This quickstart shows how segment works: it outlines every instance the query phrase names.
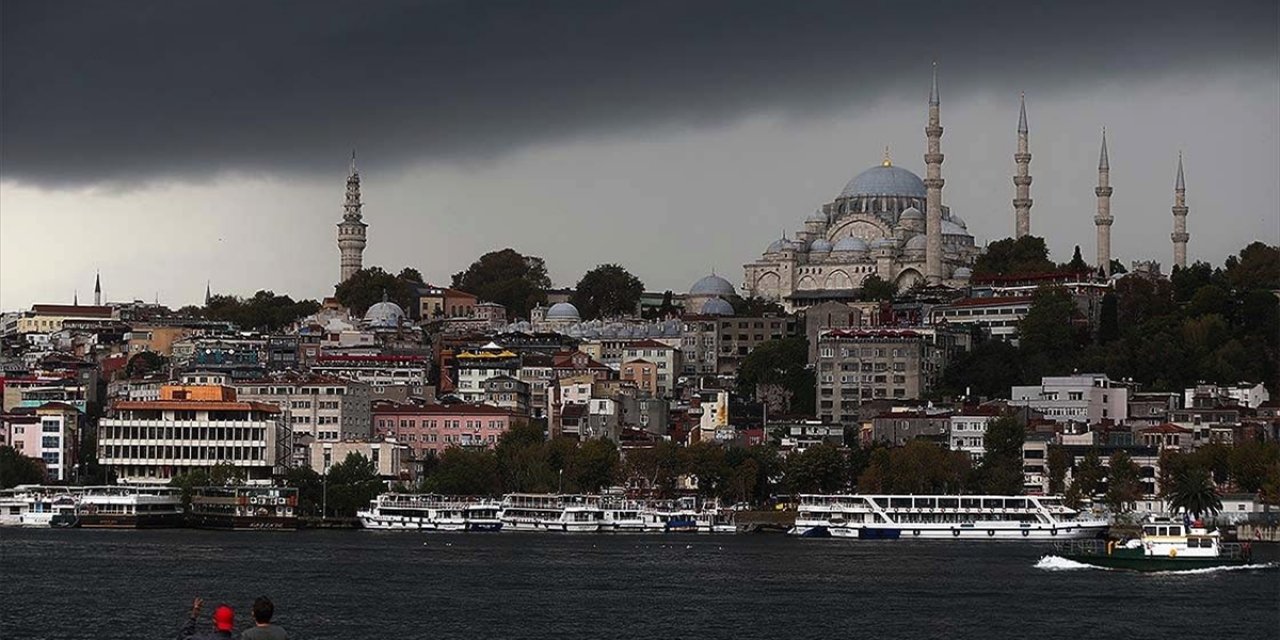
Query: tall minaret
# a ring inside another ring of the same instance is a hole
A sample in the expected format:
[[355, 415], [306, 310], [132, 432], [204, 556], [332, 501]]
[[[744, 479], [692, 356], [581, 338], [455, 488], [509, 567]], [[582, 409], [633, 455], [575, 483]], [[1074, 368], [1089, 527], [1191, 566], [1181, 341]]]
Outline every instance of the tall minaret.
[[940, 141], [944, 130], [940, 123], [940, 107], [936, 63], [934, 61], [932, 82], [929, 100], [928, 123], [925, 129], [927, 137], [927, 153], [923, 156], [926, 163], [926, 177], [923, 182], [926, 187], [926, 280], [929, 285], [939, 285], [943, 279], [942, 262], [942, 207], [941, 198], [944, 181], [941, 175], [941, 167], [944, 157], [940, 150]]
[[1183, 170], [1182, 155], [1180, 151], [1178, 162], [1177, 174], [1175, 186], [1175, 203], [1172, 209], [1174, 220], [1174, 229], [1171, 235], [1174, 251], [1174, 266], [1181, 268], [1186, 268], [1186, 251], [1189, 235], [1186, 230], [1186, 220], [1189, 209], [1186, 205], [1185, 196], [1185, 184]]
[[1097, 266], [1107, 277], [1111, 277], [1111, 264], [1110, 230], [1113, 220], [1110, 211], [1110, 197], [1113, 191], [1109, 183], [1109, 165], [1105, 132], [1103, 127], [1101, 149], [1098, 170], [1098, 185], [1095, 191], [1097, 198], [1097, 214], [1095, 218], [1097, 237]]
[[94, 306], [101, 306], [102, 302], [102, 295], [100, 283], [100, 272], [95, 274], [94, 301]]
[[1029, 163], [1032, 157], [1029, 151], [1028, 136], [1029, 132], [1025, 106], [1025, 93], [1021, 97], [1020, 113], [1017, 134], [1017, 150], [1014, 156], [1017, 167], [1013, 182], [1016, 188], [1015, 197], [1012, 203], [1015, 210], [1015, 238], [1021, 238], [1030, 235], [1030, 212], [1033, 202], [1030, 196], [1029, 188], [1032, 182], [1032, 178], [1029, 174]]
[[206, 286], [206, 290], [204, 298], [204, 305], [206, 308], [210, 305], [211, 299], [211, 281], [207, 281]]
[[349, 175], [347, 179], [343, 219], [338, 225], [338, 244], [341, 256], [340, 261], [341, 272], [339, 283], [344, 282], [362, 268], [362, 253], [366, 245], [366, 224], [362, 222], [360, 188], [360, 180], [356, 165], [355, 150], [352, 151]]

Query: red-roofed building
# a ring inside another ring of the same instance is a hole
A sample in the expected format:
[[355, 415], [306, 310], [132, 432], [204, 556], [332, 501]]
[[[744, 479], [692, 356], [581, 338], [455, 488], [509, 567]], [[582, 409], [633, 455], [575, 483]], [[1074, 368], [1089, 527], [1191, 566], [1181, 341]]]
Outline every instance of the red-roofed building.
[[658, 397], [668, 397], [672, 395], [675, 383], [682, 366], [682, 355], [679, 349], [652, 339], [647, 339], [628, 343], [624, 346], [622, 359], [624, 378], [627, 370], [626, 364], [634, 361], [641, 360], [652, 363], [654, 378], [652, 388], [647, 389], [639, 385], [641, 391], [646, 391]]
[[1164, 423], [1156, 426], [1143, 428], [1138, 431], [1141, 445], [1155, 447], [1161, 449], [1192, 449], [1193, 431], [1172, 423]]

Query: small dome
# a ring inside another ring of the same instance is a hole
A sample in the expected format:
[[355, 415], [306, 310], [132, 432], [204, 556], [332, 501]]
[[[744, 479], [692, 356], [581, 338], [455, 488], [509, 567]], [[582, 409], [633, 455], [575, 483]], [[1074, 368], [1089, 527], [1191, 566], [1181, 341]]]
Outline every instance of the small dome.
[[919, 234], [910, 238], [904, 245], [904, 250], [910, 252], [923, 252], [927, 250], [927, 236], [923, 234]]
[[920, 210], [913, 206], [911, 206], [901, 212], [900, 220], [925, 220], [925, 216]]
[[840, 252], [866, 252], [869, 246], [862, 239], [851, 236], [846, 236], [838, 241], [833, 247], [833, 251]]
[[950, 221], [954, 223], [960, 227], [967, 229], [967, 225], [965, 221], [957, 215], [951, 215], [949, 218]]
[[849, 182], [841, 193], [841, 197], [872, 196], [902, 196], [920, 198], [926, 198], [926, 189], [921, 178], [912, 172], [902, 168], [890, 165], [878, 165], [860, 173]]
[[972, 277], [973, 273], [971, 269], [967, 267], [960, 267], [955, 270], [953, 274], [953, 278], [958, 279], [969, 279]]
[[581, 318], [578, 309], [573, 304], [566, 302], [560, 302], [553, 305], [547, 309], [545, 317], [547, 321], [563, 321], [580, 322]]
[[806, 219], [807, 222], [820, 222], [824, 223], [827, 222], [827, 217], [825, 213], [820, 209], [815, 209]]
[[942, 231], [943, 235], [955, 235], [968, 236], [969, 234], [966, 228], [958, 224], [951, 219], [944, 219], [942, 222]]
[[405, 318], [406, 314], [398, 304], [385, 300], [369, 307], [364, 317], [365, 322], [372, 327], [398, 327]]
[[[700, 295], [731, 296], [736, 295], [736, 291], [733, 285], [725, 279], [713, 274], [704, 277], [700, 279], [692, 285], [689, 291], [689, 295]], [[770, 245], [772, 251], [773, 245]]]
[[894, 239], [887, 237], [876, 239], [871, 245], [871, 249], [897, 249], [897, 243]]
[[827, 253], [833, 250], [833, 245], [827, 240], [823, 238], [815, 239], [810, 245], [809, 250], [812, 253]]
[[734, 315], [734, 310], [731, 304], [722, 298], [715, 297], [706, 301], [703, 305], [700, 311], [702, 315], [730, 316]]

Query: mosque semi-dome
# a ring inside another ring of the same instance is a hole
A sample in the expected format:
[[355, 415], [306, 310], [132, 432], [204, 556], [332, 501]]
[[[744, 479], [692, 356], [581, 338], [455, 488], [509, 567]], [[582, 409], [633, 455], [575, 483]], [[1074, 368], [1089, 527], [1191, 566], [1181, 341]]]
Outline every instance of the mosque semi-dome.
[[918, 208], [911, 206], [903, 211], [900, 216], [900, 220], [925, 220], [925, 216]]
[[953, 277], [957, 279], [968, 279], [972, 277], [973, 273], [972, 269], [965, 267], [959, 267], [953, 272]]
[[705, 295], [727, 297], [736, 295], [736, 290], [730, 282], [719, 276], [712, 274], [703, 277], [693, 284], [689, 291], [689, 295]]
[[902, 196], [920, 198], [926, 198], [926, 188], [921, 178], [909, 170], [886, 163], [863, 171], [849, 181], [842, 192], [841, 197], [848, 198], [862, 196]]
[[729, 316], [734, 315], [734, 310], [731, 304], [722, 298], [718, 297], [714, 297], [707, 300], [703, 305], [700, 311], [702, 315]]
[[559, 302], [550, 306], [546, 312], [545, 319], [549, 321], [565, 321], [580, 322], [581, 317], [578, 309], [572, 304], [568, 302]]
[[833, 251], [833, 246], [831, 242], [823, 238], [818, 238], [811, 243], [809, 249], [810, 253], [827, 253]]
[[840, 252], [865, 252], [869, 250], [867, 243], [863, 240], [859, 238], [851, 236], [846, 236], [838, 241], [833, 247], [833, 251]]
[[904, 244], [904, 250], [910, 252], [923, 252], [927, 250], [927, 236], [923, 234], [919, 234], [912, 237]]
[[820, 209], [815, 209], [806, 219], [807, 222], [827, 222], [828, 220], [827, 215]]

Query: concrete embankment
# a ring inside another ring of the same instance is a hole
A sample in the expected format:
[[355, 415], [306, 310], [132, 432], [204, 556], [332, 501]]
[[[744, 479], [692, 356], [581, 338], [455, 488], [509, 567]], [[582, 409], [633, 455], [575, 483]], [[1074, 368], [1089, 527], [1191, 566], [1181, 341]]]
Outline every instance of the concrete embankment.
[[337, 518], [333, 517], [322, 519], [318, 517], [303, 517], [299, 519], [300, 528], [307, 529], [356, 529], [361, 527], [357, 518]]

